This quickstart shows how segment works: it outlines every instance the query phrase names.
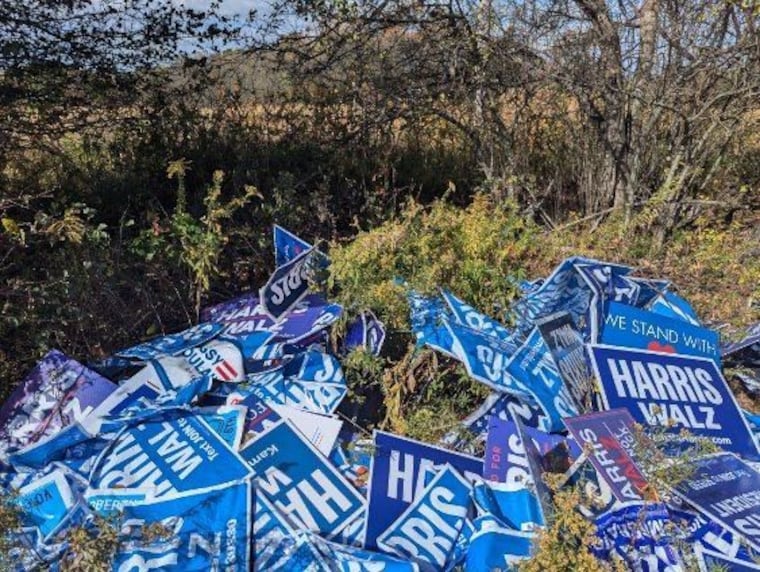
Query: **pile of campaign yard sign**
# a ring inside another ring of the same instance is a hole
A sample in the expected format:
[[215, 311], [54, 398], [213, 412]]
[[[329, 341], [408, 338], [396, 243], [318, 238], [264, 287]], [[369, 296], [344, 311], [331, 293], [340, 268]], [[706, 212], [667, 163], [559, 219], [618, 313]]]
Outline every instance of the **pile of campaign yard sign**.
[[[274, 231], [276, 270], [260, 291], [205, 309], [198, 326], [145, 342], [86, 366], [54, 350], [44, 357], [0, 409], [0, 479], [5, 497], [21, 511], [20, 529], [2, 531], [12, 548], [3, 557], [12, 570], [54, 569], [70, 552], [67, 534], [77, 526], [96, 534], [104, 516], [118, 523], [119, 546], [111, 562], [114, 571], [300, 570], [321, 571], [507, 571], [533, 554], [536, 536], [556, 515], [547, 473], [562, 487], [579, 487], [584, 494], [577, 513], [596, 524], [597, 543], [585, 548], [602, 561], [620, 560], [633, 570], [760, 570], [754, 554], [760, 553], [759, 415], [741, 410], [723, 375], [724, 364], [741, 370], [739, 379], [751, 393], [760, 390], [760, 325], [750, 329], [743, 341], [721, 346], [717, 333], [701, 324], [690, 306], [663, 281], [635, 277], [629, 267], [576, 257], [564, 260], [548, 278], [522, 284], [523, 294], [511, 310], [511, 328], [487, 316], [446, 290], [431, 298], [409, 291], [412, 328], [418, 343], [462, 362], [470, 376], [491, 389], [487, 400], [438, 443], [424, 443], [383, 431], [361, 432], [336, 412], [348, 393], [339, 358], [356, 347], [379, 356], [385, 336], [383, 325], [368, 308], [350, 322], [337, 355], [329, 351], [328, 332], [344, 310], [313, 289], [330, 260], [312, 245], [277, 226]], [[663, 455], [688, 455], [686, 478], [652, 489], [650, 459], [642, 458], [640, 427], [656, 436]], [[709, 455], [691, 454], [700, 439], [718, 446]], [[160, 522], [164, 534], [149, 534]]]

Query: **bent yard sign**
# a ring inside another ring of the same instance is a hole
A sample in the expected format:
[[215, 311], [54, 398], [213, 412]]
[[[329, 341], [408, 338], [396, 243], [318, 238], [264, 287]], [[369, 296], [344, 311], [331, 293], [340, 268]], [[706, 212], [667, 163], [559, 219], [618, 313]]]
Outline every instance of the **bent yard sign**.
[[712, 359], [636, 350], [612, 346], [592, 345], [590, 351], [593, 367], [600, 382], [603, 401], [606, 409], [623, 407], [628, 409], [636, 421], [646, 425], [671, 427], [676, 431], [686, 429], [693, 434], [706, 437], [727, 451], [750, 457], [757, 456], [758, 450], [749, 427], [724, 378]]

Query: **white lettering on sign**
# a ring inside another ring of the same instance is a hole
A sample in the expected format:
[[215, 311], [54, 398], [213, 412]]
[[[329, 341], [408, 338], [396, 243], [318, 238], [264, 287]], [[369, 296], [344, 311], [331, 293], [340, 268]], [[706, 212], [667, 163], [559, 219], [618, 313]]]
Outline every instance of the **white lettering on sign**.
[[[411, 517], [404, 521], [398, 533], [386, 539], [383, 543], [394, 548], [409, 557], [422, 558], [428, 562], [432, 561], [440, 567], [444, 566], [447, 555], [458, 536], [465, 515], [467, 510], [466, 506], [452, 503], [456, 495], [444, 486], [435, 486], [430, 492], [429, 498], [430, 504], [422, 503]], [[456, 520], [452, 523], [446, 521], [442, 515], [454, 517]], [[424, 558], [421, 553], [426, 554]]]
[[723, 399], [710, 373], [703, 368], [681, 367], [671, 364], [664, 366], [660, 364], [633, 360], [607, 358], [607, 362], [615, 389], [619, 396], [640, 399], [654, 399], [718, 405], [723, 404]]
[[[320, 469], [315, 469], [310, 476], [296, 483], [276, 467], [270, 467], [259, 480], [259, 485], [274, 501], [276, 505], [283, 513], [296, 521], [300, 527], [319, 532], [319, 526], [314, 516], [314, 511], [329, 524], [334, 523], [340, 516], [336, 508], [344, 513], [352, 507], [350, 500], [344, 495]], [[273, 499], [277, 496], [281, 496], [283, 489], [288, 489], [283, 493], [289, 502]]]
[[310, 275], [310, 271], [308, 263], [310, 257], [306, 256], [300, 263], [296, 265], [284, 276], [272, 283], [271, 288], [272, 294], [270, 299], [272, 303], [279, 305], [296, 290], [300, 288], [304, 282], [308, 281]]
[[[436, 465], [431, 459], [420, 458], [418, 465], [413, 454], [403, 453], [403, 467], [400, 463], [402, 456], [402, 452], [394, 450], [390, 454], [387, 489], [386, 497], [398, 500], [401, 492], [401, 500], [406, 503], [410, 503], [417, 499], [430, 481], [428, 477], [437, 473], [446, 463]], [[482, 479], [481, 475], [464, 471], [465, 478], [471, 483]]]

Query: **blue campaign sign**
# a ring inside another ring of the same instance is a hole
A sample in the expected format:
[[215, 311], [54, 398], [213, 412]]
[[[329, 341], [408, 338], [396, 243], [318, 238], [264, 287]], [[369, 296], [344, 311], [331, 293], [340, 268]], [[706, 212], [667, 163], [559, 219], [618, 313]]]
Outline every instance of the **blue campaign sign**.
[[260, 290], [260, 299], [264, 312], [273, 320], [278, 321], [297, 305], [308, 293], [309, 283], [314, 273], [314, 260], [316, 260], [316, 250], [313, 248], [303, 252], [295, 258], [276, 268], [265, 285]]
[[455, 296], [447, 290], [443, 290], [442, 295], [449, 307], [454, 318], [460, 323], [472, 329], [496, 338], [500, 341], [512, 341], [512, 333], [506, 327], [495, 320], [478, 311]]
[[323, 381], [311, 380], [303, 380], [296, 377], [285, 377], [283, 371], [279, 370], [249, 377], [251, 393], [255, 393], [259, 399], [267, 403], [290, 406], [310, 411], [329, 415], [335, 411], [347, 393], [348, 389], [342, 375], [338, 378], [327, 379]]
[[375, 447], [370, 466], [370, 482], [368, 491], [367, 522], [365, 537], [365, 546], [369, 548], [377, 548], [377, 539], [407, 508], [415, 499], [419, 497], [432, 476], [443, 466], [448, 463], [472, 482], [480, 479], [482, 468], [482, 459], [477, 458], [380, 431], [375, 431], [374, 436]]
[[165, 495], [214, 487], [249, 477], [251, 472], [245, 461], [198, 416], [183, 410], [163, 411], [151, 418], [127, 425], [123, 430], [100, 455], [90, 476], [90, 483], [93, 488], [151, 488], [156, 499]]
[[[517, 425], [513, 421], [492, 417], [489, 424], [485, 455], [483, 463], [483, 476], [487, 481], [506, 483], [512, 486], [524, 486], [531, 483], [532, 479], [527, 454], [523, 445]], [[548, 434], [530, 427], [524, 427], [524, 431], [538, 449], [542, 456], [549, 456], [552, 452], [561, 450], [569, 461], [580, 456], [581, 451], [574, 441], [570, 441], [559, 435]], [[553, 467], [553, 472], [560, 472], [568, 469], [570, 465], [563, 467]]]
[[522, 381], [517, 379], [508, 371], [507, 366], [510, 358], [517, 349], [514, 344], [500, 341], [496, 338], [454, 322], [445, 322], [445, 326], [451, 337], [451, 354], [463, 363], [470, 376], [496, 390], [530, 398], [532, 394], [530, 389]]
[[580, 409], [585, 411], [589, 408], [593, 390], [592, 375], [585, 348], [583, 337], [577, 329], [570, 314], [566, 312], [560, 312], [539, 320], [536, 325], [564, 382], [572, 395], [574, 402]]
[[364, 500], [358, 492], [324, 456], [283, 418], [241, 450], [241, 454], [253, 469], [257, 484], [257, 493], [269, 501], [297, 528], [325, 533], [338, 533], [349, 524], [364, 508]]
[[377, 540], [377, 545], [384, 551], [441, 569], [445, 565], [448, 555], [452, 550], [462, 528], [468, 509], [471, 484], [447, 463], [438, 473], [422, 493], [392, 524]]
[[703, 327], [693, 325], [687, 322], [617, 302], [610, 302], [601, 335], [601, 342], [606, 345], [611, 345], [669, 353], [673, 353], [711, 358], [720, 366], [719, 336], [717, 332]]
[[202, 323], [181, 332], [152, 339], [139, 345], [116, 352], [117, 356], [145, 361], [171, 355], [175, 355], [185, 350], [208, 342], [220, 333], [224, 327], [220, 324], [208, 323]]
[[493, 416], [505, 420], [511, 420], [517, 415], [529, 427], [536, 427], [547, 431], [551, 426], [550, 420], [545, 413], [532, 403], [528, 403], [508, 394], [496, 392], [492, 392], [477, 409], [461, 421], [461, 427], [466, 430], [465, 434], [458, 428], [453, 430], [444, 436], [441, 442], [449, 447], [463, 451], [473, 446], [472, 439], [468, 438], [467, 434], [474, 435], [481, 441], [486, 438], [489, 428], [489, 421]]
[[568, 389], [564, 382], [539, 329], [535, 327], [523, 344], [514, 354], [506, 366], [507, 371], [517, 380], [520, 386], [528, 388], [541, 409], [545, 411], [551, 422], [549, 430], [556, 431], [565, 429], [561, 418], [578, 415], [578, 410]]
[[750, 429], [725, 380], [713, 360], [709, 359], [599, 345], [590, 347], [592, 362], [601, 385], [602, 398], [606, 409], [627, 408], [635, 420], [645, 425], [669, 427], [671, 432], [678, 433], [684, 428], [696, 435], [708, 438], [725, 450], [752, 457], [759, 453]]
[[144, 503], [152, 494], [152, 490], [148, 489], [123, 489], [116, 488], [100, 490], [89, 489], [85, 492], [84, 497], [91, 509], [95, 512], [103, 516], [113, 515], [122, 511], [127, 506], [132, 506]]
[[[166, 572], [205, 572], [211, 570], [247, 570], [251, 569], [250, 548], [253, 503], [251, 482], [248, 480], [227, 485], [220, 489], [170, 497], [159, 501], [150, 501], [124, 507], [122, 531], [127, 537], [113, 563], [113, 570], [148, 570], [159, 569]], [[142, 538], [143, 527], [159, 522], [170, 529], [171, 535], [169, 539], [160, 538], [154, 541], [149, 541]]]
[[755, 550], [760, 550], [760, 474], [743, 460], [729, 453], [721, 453], [690, 462], [693, 473], [673, 488], [673, 492], [711, 519], [739, 535]]
[[371, 354], [376, 356], [380, 355], [386, 334], [384, 326], [371, 311], [365, 311], [360, 314], [355, 321], [348, 326], [345, 338], [343, 343], [344, 347], [344, 351], [349, 351], [355, 348], [362, 347]]
[[704, 549], [697, 545], [694, 550], [697, 560], [700, 572], [709, 572], [723, 570], [730, 572], [756, 572], [760, 571], [760, 563], [752, 561], [727, 556], [720, 553]]
[[312, 248], [312, 245], [291, 232], [280, 226], [275, 224], [273, 227], [273, 237], [276, 266], [281, 266], [292, 260], [302, 253]]
[[487, 515], [478, 518], [473, 522], [475, 529], [470, 539], [470, 545], [467, 552], [465, 568], [468, 572], [491, 572], [495, 570], [512, 571], [517, 570], [515, 565], [531, 556], [535, 534], [527, 532], [521, 532], [505, 527], [495, 518]]
[[197, 414], [202, 415], [209, 427], [226, 442], [231, 449], [237, 451], [241, 443], [246, 419], [246, 407], [237, 405], [224, 405], [226, 406], [198, 408], [194, 410]]
[[487, 482], [475, 483], [472, 496], [478, 510], [477, 514], [488, 514], [497, 518], [502, 524], [514, 529], [528, 531], [545, 524], [539, 502], [534, 492], [526, 488], [520, 488], [510, 484]]
[[59, 526], [69, 511], [75, 505], [75, 498], [62, 470], [55, 470], [47, 475], [19, 489], [18, 495], [14, 500], [22, 510], [22, 516], [24, 520], [30, 520], [29, 524], [39, 527], [42, 537], [49, 537]]

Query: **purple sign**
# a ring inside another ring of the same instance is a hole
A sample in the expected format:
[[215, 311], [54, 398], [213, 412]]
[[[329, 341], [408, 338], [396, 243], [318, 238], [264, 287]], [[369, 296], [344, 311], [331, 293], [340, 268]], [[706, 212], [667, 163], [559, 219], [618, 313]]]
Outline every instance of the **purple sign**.
[[599, 473], [609, 485], [615, 497], [622, 502], [644, 500], [642, 492], [648, 484], [630, 454], [634, 443], [633, 428], [635, 421], [626, 409], [616, 409], [565, 419], [565, 425], [581, 447], [590, 449], [589, 459]]
[[21, 448], [53, 434], [72, 423], [80, 421], [116, 389], [115, 384], [57, 350], [52, 350], [41, 359], [0, 409], [0, 449]]

